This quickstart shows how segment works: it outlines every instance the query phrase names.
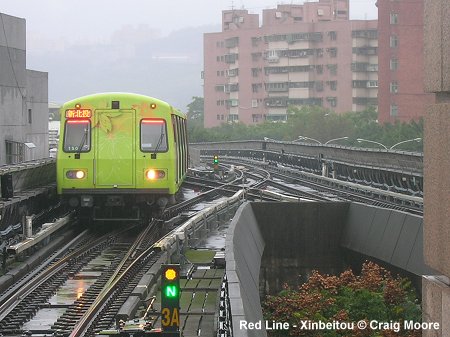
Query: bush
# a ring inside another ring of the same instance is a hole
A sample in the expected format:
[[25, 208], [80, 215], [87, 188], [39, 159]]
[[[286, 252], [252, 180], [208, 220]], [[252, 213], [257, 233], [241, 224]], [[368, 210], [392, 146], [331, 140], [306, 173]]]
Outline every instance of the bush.
[[338, 276], [323, 275], [314, 270], [308, 281], [295, 290], [285, 285], [284, 290], [277, 296], [268, 296], [263, 306], [264, 318], [269, 321], [282, 322], [289, 322], [291, 329], [282, 331], [269, 331], [269, 336], [421, 336], [421, 331], [394, 331], [394, 329], [378, 331], [369, 329], [359, 330], [355, 327], [353, 331], [343, 330], [301, 330], [301, 321], [322, 322], [357, 322], [361, 320], [384, 322], [400, 322], [400, 326], [403, 326], [403, 321], [410, 320], [421, 323], [421, 309], [410, 281], [404, 278], [394, 277], [385, 269], [372, 262], [365, 262], [359, 276], [353, 274], [352, 270], [346, 270]]

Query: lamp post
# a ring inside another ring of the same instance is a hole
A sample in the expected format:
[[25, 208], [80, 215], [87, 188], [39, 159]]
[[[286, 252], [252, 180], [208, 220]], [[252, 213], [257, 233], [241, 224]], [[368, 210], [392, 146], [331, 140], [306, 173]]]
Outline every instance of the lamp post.
[[269, 141], [273, 142], [277, 142], [278, 141], [267, 137], [264, 137], [264, 141], [267, 141], [265, 142]]
[[341, 137], [332, 139], [327, 141], [327, 142], [324, 143], [324, 145], [326, 145], [334, 141], [347, 139], [350, 137], [346, 136], [345, 137]]
[[388, 148], [384, 145], [381, 143], [375, 141], [369, 140], [359, 138], [356, 140], [360, 143], [363, 142], [367, 142], [376, 144], [381, 146], [385, 149], [388, 150]]
[[298, 139], [294, 140], [297, 141], [305, 140], [310, 140], [315, 142], [321, 145], [323, 144], [319, 141], [313, 138], [308, 137], [304, 136], [298, 136]]
[[404, 143], [416, 141], [417, 142], [419, 142], [423, 139], [421, 138], [413, 138], [415, 139], [411, 139], [399, 142], [395, 144], [388, 149], [392, 150], [395, 147], [399, 145]]

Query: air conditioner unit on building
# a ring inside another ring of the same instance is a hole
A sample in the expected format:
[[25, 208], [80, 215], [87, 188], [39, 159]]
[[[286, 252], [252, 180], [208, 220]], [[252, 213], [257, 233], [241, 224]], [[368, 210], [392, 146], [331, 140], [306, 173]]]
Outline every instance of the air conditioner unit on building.
[[317, 12], [318, 16], [323, 16], [324, 14], [324, 10], [322, 9], [318, 9]]
[[282, 13], [280, 12], [275, 12], [275, 17], [277, 18], [281, 18], [282, 17]]
[[239, 23], [243, 23], [244, 21], [244, 17], [239, 17]]

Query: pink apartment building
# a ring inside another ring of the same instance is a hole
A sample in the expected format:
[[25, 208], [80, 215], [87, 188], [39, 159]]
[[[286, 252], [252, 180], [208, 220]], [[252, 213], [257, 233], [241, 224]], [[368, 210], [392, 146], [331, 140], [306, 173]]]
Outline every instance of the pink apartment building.
[[425, 115], [426, 107], [435, 102], [435, 94], [424, 93], [423, 21], [424, 0], [400, 0], [392, 1], [380, 0], [376, 3], [378, 7], [379, 35], [379, 84], [378, 102], [379, 122], [388, 122], [416, 120]]
[[239, 121], [248, 125], [265, 121], [283, 121], [287, 119], [287, 106], [319, 105], [337, 112], [360, 111], [370, 105], [377, 106], [378, 78], [378, 37], [376, 20], [349, 20], [349, 0], [320, 0], [299, 5], [278, 5], [276, 9], [263, 10], [261, 27], [258, 14], [249, 14], [247, 10], [224, 10], [222, 17], [222, 32], [204, 34], [204, 75], [205, 127], [217, 126], [223, 123]]

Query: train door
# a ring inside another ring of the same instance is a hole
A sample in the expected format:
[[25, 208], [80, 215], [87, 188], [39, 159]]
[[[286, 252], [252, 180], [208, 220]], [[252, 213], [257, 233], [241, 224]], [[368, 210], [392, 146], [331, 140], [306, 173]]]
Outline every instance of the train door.
[[124, 187], [131, 188], [135, 187], [135, 179], [134, 175], [135, 169], [135, 110], [96, 110], [95, 114], [97, 119], [95, 127], [97, 128], [96, 147], [94, 166], [94, 183], [98, 188], [113, 187]]
[[172, 119], [172, 124], [174, 132], [175, 150], [175, 156], [176, 178], [176, 182], [178, 185], [179, 179], [179, 164], [180, 160], [179, 143], [179, 133], [177, 129], [176, 115], [171, 115]]

